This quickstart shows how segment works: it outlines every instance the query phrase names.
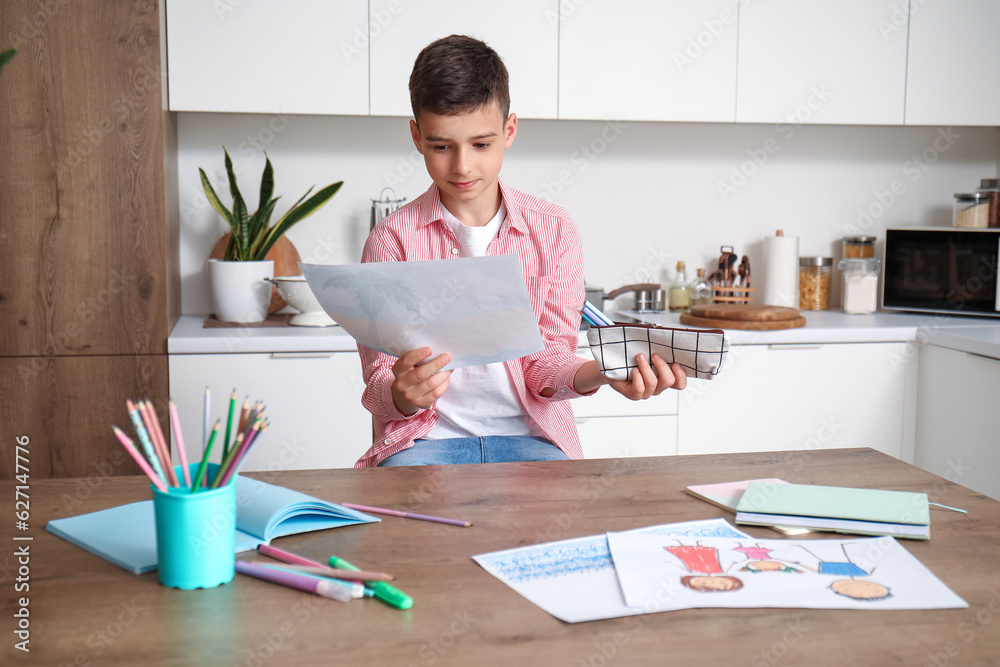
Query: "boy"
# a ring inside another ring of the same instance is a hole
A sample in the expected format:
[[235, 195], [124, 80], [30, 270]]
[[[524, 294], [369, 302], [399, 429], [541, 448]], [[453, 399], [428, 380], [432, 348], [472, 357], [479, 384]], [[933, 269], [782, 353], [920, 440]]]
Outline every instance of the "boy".
[[678, 363], [671, 366], [655, 354], [651, 365], [643, 358], [630, 381], [610, 381], [599, 372], [596, 362], [576, 357], [581, 305], [584, 301], [582, 249], [577, 228], [563, 209], [507, 187], [499, 178], [504, 152], [516, 138], [516, 115], [509, 113], [508, 72], [496, 52], [479, 40], [455, 34], [426, 46], [416, 59], [409, 83], [414, 118], [409, 122], [412, 138], [434, 183], [426, 193], [376, 225], [365, 244], [362, 262], [423, 260], [506, 254], [518, 255], [545, 346], [542, 351], [513, 361], [438, 372], [451, 358], [427, 348], [409, 351], [397, 359], [359, 344], [366, 389], [361, 400], [373, 416], [375, 442], [355, 467], [583, 458], [568, 398], [591, 394], [605, 383], [632, 400], [648, 398], [669, 388], [684, 389], [687, 377]]

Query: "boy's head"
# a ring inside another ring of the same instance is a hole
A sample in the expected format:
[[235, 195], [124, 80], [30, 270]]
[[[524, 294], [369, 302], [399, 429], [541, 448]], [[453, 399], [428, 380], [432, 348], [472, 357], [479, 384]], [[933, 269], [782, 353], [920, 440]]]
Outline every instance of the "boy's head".
[[423, 49], [417, 57], [410, 79], [410, 89], [414, 118], [410, 123], [411, 136], [417, 149], [423, 156], [429, 174], [439, 189], [441, 203], [466, 226], [485, 226], [498, 210], [501, 199], [498, 182], [505, 150], [511, 146], [516, 134], [517, 118], [509, 110], [508, 73], [497, 53], [483, 42], [470, 37], [453, 35], [434, 42]]
[[411, 105], [415, 120], [419, 126], [420, 112], [425, 111], [444, 116], [465, 115], [494, 104], [503, 122], [508, 117], [510, 105], [507, 70], [500, 56], [484, 42], [469, 36], [451, 35], [429, 44], [417, 56], [409, 81]]

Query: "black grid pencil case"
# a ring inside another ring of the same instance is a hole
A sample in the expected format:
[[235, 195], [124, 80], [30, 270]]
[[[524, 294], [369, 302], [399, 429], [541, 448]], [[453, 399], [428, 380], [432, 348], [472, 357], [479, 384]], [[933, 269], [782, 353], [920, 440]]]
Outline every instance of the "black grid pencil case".
[[678, 362], [685, 370], [688, 376], [709, 380], [719, 373], [729, 349], [729, 340], [723, 329], [692, 329], [672, 328], [641, 324], [617, 324], [606, 326], [590, 326], [587, 336], [591, 351], [602, 373], [612, 380], [627, 380], [636, 366], [636, 358], [639, 353], [645, 354], [648, 362], [654, 354], [658, 354], [668, 363]]

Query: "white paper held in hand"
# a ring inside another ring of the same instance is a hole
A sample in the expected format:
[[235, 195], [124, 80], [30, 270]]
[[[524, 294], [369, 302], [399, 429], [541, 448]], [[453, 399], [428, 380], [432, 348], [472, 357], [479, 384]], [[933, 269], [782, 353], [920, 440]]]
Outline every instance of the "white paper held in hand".
[[368, 347], [397, 357], [413, 349], [429, 346], [435, 356], [447, 352], [452, 358], [443, 370], [516, 359], [542, 350], [544, 346], [517, 255], [496, 256], [420, 261], [378, 262], [347, 265], [300, 265], [310, 287], [326, 312], [358, 342]]

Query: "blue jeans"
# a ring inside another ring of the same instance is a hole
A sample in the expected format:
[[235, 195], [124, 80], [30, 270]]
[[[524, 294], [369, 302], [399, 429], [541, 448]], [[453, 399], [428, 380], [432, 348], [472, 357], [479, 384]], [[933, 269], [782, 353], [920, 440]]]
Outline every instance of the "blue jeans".
[[526, 436], [486, 436], [429, 440], [423, 439], [416, 440], [413, 446], [389, 457], [379, 463], [379, 467], [506, 462], [557, 460], [568, 460], [568, 455], [549, 441], [542, 438]]

